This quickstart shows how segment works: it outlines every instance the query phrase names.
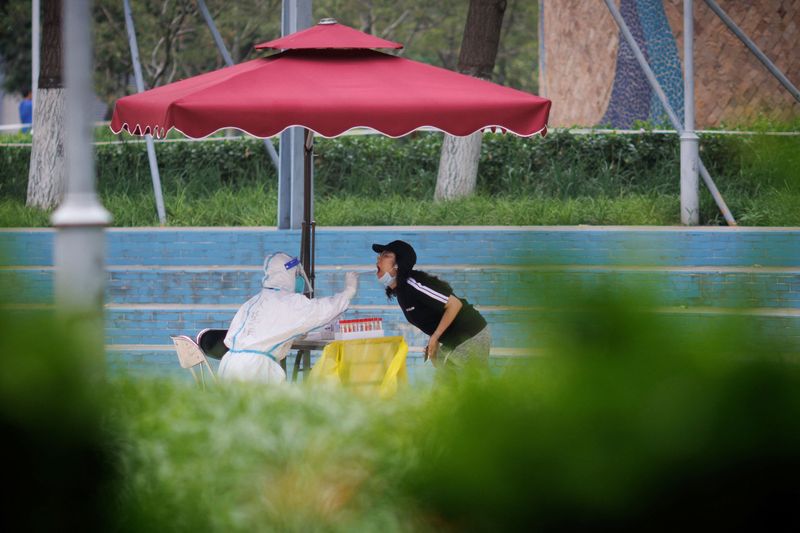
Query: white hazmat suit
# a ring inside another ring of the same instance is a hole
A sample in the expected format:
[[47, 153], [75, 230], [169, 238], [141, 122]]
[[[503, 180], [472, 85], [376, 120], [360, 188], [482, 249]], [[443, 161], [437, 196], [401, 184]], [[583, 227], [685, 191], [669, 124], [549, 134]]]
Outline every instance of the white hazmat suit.
[[302, 270], [298, 260], [280, 251], [265, 258], [262, 290], [240, 307], [232, 321], [224, 341], [229, 350], [221, 360], [218, 375], [225, 380], [250, 381], [265, 383], [283, 383], [286, 379], [286, 374], [279, 364], [287, 355], [294, 339], [328, 323], [346, 310], [357, 289], [358, 275], [354, 272], [348, 272], [345, 276], [345, 290], [331, 297], [310, 299], [295, 291], [295, 283]]

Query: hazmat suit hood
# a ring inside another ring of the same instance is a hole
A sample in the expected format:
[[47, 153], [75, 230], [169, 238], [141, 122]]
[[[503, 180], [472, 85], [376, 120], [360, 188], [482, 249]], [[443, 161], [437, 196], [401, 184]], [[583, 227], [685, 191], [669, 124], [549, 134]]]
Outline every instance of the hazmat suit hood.
[[[293, 292], [295, 287], [295, 279], [298, 274], [299, 263], [286, 253], [279, 252], [270, 255], [265, 258], [264, 265], [264, 276], [261, 284], [263, 288], [275, 289]], [[293, 266], [288, 266], [294, 264]]]

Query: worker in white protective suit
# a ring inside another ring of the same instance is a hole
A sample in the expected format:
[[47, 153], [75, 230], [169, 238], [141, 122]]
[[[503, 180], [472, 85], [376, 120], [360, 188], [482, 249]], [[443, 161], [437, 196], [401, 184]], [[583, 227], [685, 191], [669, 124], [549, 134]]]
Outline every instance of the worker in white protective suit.
[[345, 289], [334, 296], [310, 299], [302, 294], [303, 283], [308, 281], [298, 259], [281, 252], [266, 256], [264, 266], [265, 273], [260, 293], [248, 300], [237, 312], [231, 323], [224, 341], [229, 350], [221, 360], [218, 375], [225, 380], [250, 381], [265, 383], [283, 383], [286, 379], [286, 374], [279, 364], [287, 355], [294, 339], [330, 322], [346, 310], [357, 289], [358, 275], [354, 272], [348, 272], [345, 276]]

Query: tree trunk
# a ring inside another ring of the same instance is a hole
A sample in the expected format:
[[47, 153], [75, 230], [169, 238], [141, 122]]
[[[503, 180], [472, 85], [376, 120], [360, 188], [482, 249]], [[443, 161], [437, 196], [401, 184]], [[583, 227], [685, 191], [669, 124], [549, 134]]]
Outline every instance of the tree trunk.
[[[503, 17], [506, 7], [506, 0], [470, 0], [469, 8], [458, 63], [458, 72], [483, 79], [490, 80], [497, 54]], [[445, 134], [441, 155], [436, 187], [435, 200], [446, 200], [471, 195], [475, 189], [482, 136], [480, 131], [466, 137], [456, 137]]]
[[443, 141], [435, 193], [435, 200], [447, 200], [471, 195], [474, 191], [476, 183], [478, 162], [481, 150], [482, 132], [478, 131], [466, 137], [457, 137], [446, 134]]
[[65, 163], [64, 159], [63, 128], [65, 97], [62, 78], [61, 0], [43, 0], [43, 22], [41, 52], [41, 67], [36, 100], [33, 112], [33, 134], [27, 194], [27, 205], [44, 209], [54, 208], [62, 198], [64, 190]]
[[32, 128], [33, 138], [31, 153], [27, 194], [27, 205], [44, 209], [54, 208], [60, 201], [64, 192], [65, 167], [62, 128], [57, 122], [59, 118], [63, 117], [65, 97], [63, 88], [53, 89], [43, 89], [38, 90]]

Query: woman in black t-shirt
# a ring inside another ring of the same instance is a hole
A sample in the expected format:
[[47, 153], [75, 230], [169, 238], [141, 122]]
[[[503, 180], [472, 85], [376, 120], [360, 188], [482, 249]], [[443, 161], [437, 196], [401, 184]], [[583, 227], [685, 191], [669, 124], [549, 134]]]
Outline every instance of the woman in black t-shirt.
[[[385, 286], [387, 296], [396, 298], [407, 320], [430, 337], [426, 350], [426, 355], [436, 367], [447, 366], [462, 367], [471, 361], [487, 364], [491, 341], [490, 331], [485, 320], [466, 299], [458, 298], [448, 283], [423, 271], [412, 269], [416, 263], [416, 254], [412, 246], [403, 241], [395, 240], [385, 245], [373, 244], [372, 249], [379, 254], [376, 265], [378, 279]], [[440, 343], [443, 349], [439, 355]]]

